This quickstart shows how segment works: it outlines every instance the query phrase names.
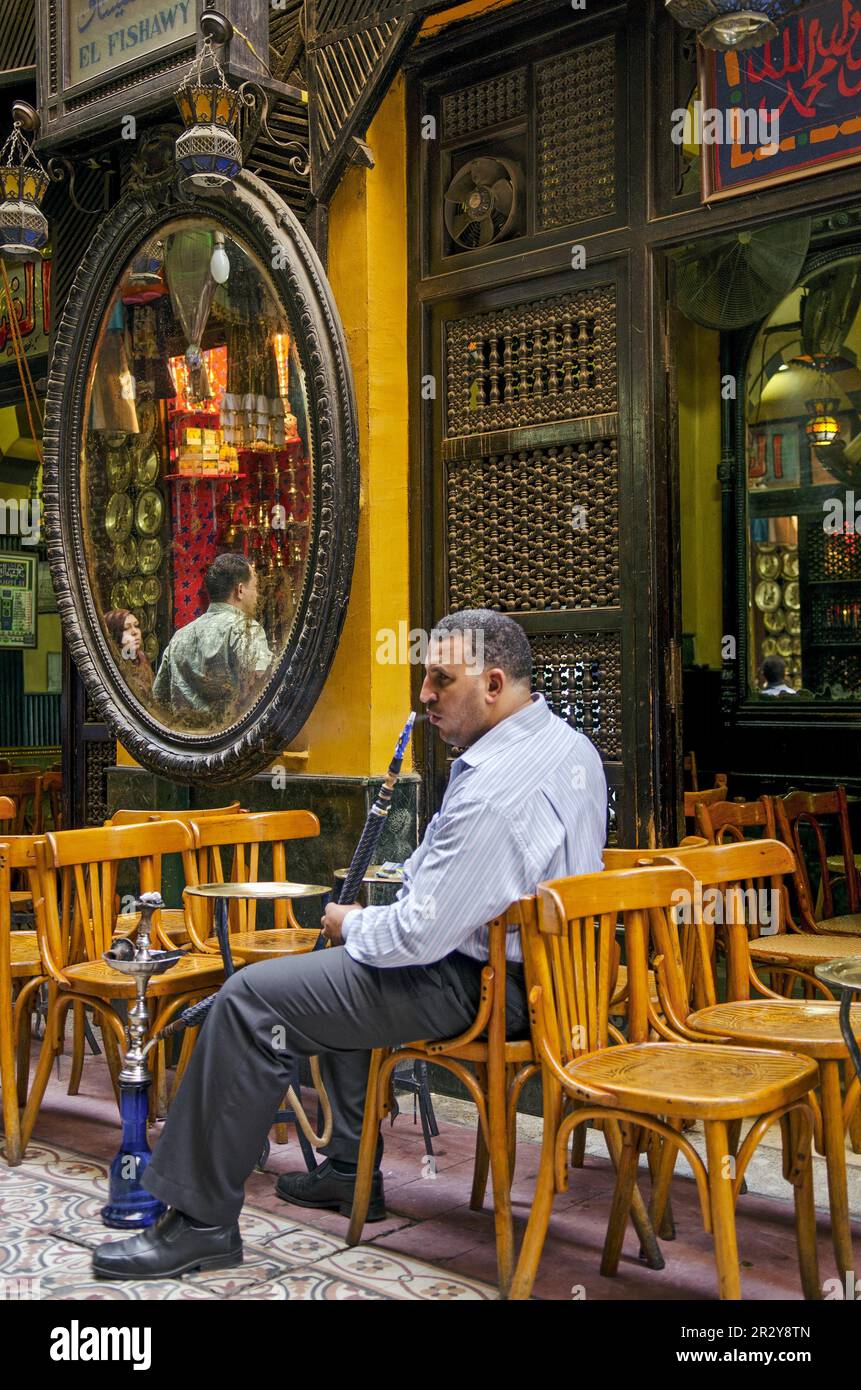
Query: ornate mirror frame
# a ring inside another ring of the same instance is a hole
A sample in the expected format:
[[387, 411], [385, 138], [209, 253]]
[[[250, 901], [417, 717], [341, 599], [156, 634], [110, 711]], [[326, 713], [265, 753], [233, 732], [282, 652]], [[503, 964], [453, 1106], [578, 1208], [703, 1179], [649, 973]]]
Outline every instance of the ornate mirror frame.
[[[57, 332], [49, 379], [44, 432], [44, 516], [50, 564], [64, 635], [95, 711], [137, 761], [150, 770], [176, 781], [222, 783], [252, 775], [267, 766], [299, 732], [317, 701], [331, 665], [345, 618], [355, 555], [359, 491], [358, 435], [353, 383], [344, 334], [326, 276], [306, 234], [291, 209], [256, 176], [243, 171], [228, 195], [202, 195], [178, 204], [173, 198], [153, 199], [138, 187], [131, 188], [99, 226], [79, 269]], [[297, 347], [306, 379], [313, 461], [314, 508], [306, 577], [291, 635], [274, 673], [253, 707], [228, 727], [208, 735], [169, 730], [136, 699], [118, 671], [98, 617], [85, 556], [81, 490], [81, 442], [88, 374], [103, 317], [119, 278], [137, 246], [180, 212], [210, 216], [245, 240], [269, 270], [271, 282], [297, 332]]]

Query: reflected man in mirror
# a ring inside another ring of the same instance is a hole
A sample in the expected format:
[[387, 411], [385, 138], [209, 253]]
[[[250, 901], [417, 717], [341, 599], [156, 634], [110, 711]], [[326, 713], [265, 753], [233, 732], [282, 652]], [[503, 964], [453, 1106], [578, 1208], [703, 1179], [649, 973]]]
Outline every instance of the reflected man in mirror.
[[153, 696], [175, 715], [190, 723], [200, 713], [212, 717], [243, 705], [269, 669], [273, 658], [262, 625], [255, 619], [258, 597], [258, 583], [255, 568], [240, 553], [219, 554], [207, 571], [203, 582], [210, 600], [207, 611], [177, 632], [166, 647], [153, 687]]
[[790, 695], [795, 695], [797, 691], [785, 683], [786, 669], [784, 660], [778, 655], [772, 655], [765, 658], [762, 665], [762, 674], [765, 684], [760, 693], [767, 696]]

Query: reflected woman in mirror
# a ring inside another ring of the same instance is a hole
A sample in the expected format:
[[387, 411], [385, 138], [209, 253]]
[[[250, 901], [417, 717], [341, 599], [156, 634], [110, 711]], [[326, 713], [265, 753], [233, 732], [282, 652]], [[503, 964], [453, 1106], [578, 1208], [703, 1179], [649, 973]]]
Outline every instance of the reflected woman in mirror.
[[148, 658], [142, 649], [142, 635], [138, 620], [134, 613], [126, 609], [114, 609], [105, 614], [104, 622], [117, 653], [117, 664], [134, 694], [143, 702], [151, 702], [154, 673]]

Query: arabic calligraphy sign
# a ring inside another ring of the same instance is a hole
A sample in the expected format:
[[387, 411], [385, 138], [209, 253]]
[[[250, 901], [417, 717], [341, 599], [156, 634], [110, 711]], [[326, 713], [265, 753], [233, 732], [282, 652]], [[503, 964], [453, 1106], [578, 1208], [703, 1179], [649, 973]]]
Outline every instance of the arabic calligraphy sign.
[[196, 27], [195, 7], [191, 0], [66, 0], [66, 15], [69, 63], [68, 81], [70, 86], [85, 79], [103, 74], [135, 58], [142, 58], [192, 33]]
[[[704, 108], [721, 113], [739, 113], [738, 121], [727, 119], [725, 140], [701, 144], [704, 202], [857, 162], [861, 157], [861, 0], [820, 0], [782, 25], [777, 38], [758, 48], [728, 53], [700, 50], [700, 90]], [[762, 115], [770, 115], [765, 136]], [[773, 112], [780, 118], [775, 130]]]

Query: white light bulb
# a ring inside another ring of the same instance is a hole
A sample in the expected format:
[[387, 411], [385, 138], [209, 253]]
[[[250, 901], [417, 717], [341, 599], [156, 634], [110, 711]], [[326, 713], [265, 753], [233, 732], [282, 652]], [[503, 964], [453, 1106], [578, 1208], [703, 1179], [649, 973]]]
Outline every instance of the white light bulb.
[[210, 273], [214, 281], [220, 285], [227, 282], [230, 272], [230, 262], [223, 245], [217, 244], [212, 253], [210, 264]]

